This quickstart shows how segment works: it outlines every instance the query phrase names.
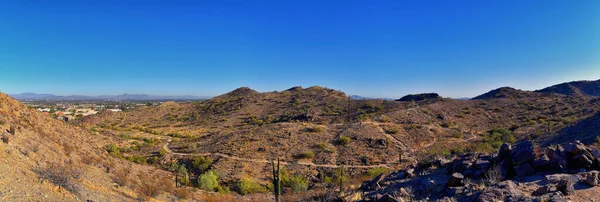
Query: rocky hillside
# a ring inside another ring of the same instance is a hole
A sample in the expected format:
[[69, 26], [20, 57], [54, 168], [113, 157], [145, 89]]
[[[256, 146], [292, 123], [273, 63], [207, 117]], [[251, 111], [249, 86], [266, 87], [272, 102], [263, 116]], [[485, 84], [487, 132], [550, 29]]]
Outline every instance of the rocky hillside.
[[509, 87], [503, 87], [496, 89], [475, 97], [472, 99], [477, 100], [485, 99], [502, 98], [521, 99], [525, 98], [529, 96], [536, 96], [536, 93], [528, 91], [524, 91], [516, 89]]
[[600, 79], [595, 81], [576, 81], [559, 84], [542, 89], [535, 92], [550, 93], [556, 93], [565, 95], [576, 96], [600, 96]]
[[134, 201], [141, 199], [157, 200], [173, 200], [177, 197], [167, 192], [178, 190], [169, 188], [172, 183], [171, 174], [152, 167], [133, 164], [127, 161], [110, 157], [104, 148], [106, 144], [113, 142], [112, 138], [92, 133], [88, 131], [52, 118], [26, 106], [4, 94], [0, 94], [0, 132], [2, 139], [0, 147], [0, 201]]

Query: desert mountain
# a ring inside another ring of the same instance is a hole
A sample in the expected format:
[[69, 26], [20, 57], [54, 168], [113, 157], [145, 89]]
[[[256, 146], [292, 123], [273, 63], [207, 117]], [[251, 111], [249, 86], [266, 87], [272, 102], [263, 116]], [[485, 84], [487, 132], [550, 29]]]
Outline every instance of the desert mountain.
[[537, 96], [537, 93], [515, 89], [510, 87], [503, 87], [496, 89], [475, 97], [473, 99], [477, 100], [478, 99], [483, 99], [502, 98], [524, 98], [530, 96]]
[[600, 79], [595, 81], [578, 81], [568, 82], [551, 86], [537, 91], [535, 92], [550, 93], [555, 93], [573, 96], [600, 96]]

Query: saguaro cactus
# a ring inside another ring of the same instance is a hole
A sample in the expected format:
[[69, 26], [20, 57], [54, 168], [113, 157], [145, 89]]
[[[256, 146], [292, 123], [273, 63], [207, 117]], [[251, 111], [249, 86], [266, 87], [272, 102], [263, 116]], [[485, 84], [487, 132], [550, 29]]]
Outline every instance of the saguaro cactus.
[[273, 182], [274, 188], [275, 202], [280, 202], [281, 195], [281, 191], [280, 166], [280, 161], [278, 157], [277, 162], [277, 166], [272, 159], [271, 162], [273, 170]]

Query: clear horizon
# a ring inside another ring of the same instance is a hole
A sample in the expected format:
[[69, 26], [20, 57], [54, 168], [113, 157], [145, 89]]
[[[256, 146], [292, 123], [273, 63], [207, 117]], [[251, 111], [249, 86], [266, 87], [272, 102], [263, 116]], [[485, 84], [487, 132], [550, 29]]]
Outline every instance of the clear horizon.
[[379, 98], [398, 98], [408, 94], [435, 92], [447, 98], [473, 97], [503, 86], [526, 90], [534, 90], [569, 81], [600, 79], [600, 1], [505, 1], [501, 2], [459, 1], [455, 2], [439, 1], [420, 2], [387, 0], [374, 2], [362, 1], [329, 2], [313, 1], [292, 2], [270, 1], [97, 1], [0, 1], [0, 25], [4, 28], [0, 35], [0, 91], [10, 94], [30, 92], [60, 95], [116, 95], [125, 94], [216, 96], [246, 86], [261, 92], [282, 91], [294, 86], [321, 86], [342, 91], [349, 95]]

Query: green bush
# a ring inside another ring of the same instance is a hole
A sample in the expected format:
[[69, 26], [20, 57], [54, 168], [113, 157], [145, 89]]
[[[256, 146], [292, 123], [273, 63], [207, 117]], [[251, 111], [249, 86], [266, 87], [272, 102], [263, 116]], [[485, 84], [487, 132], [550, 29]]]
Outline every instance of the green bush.
[[453, 126], [451, 122], [444, 122], [446, 123], [442, 123], [441, 126], [441, 127], [446, 128], [451, 128]]
[[315, 153], [312, 151], [307, 151], [303, 153], [297, 155], [296, 157], [300, 159], [311, 159], [315, 157]]
[[223, 189], [220, 186], [218, 182], [218, 176], [215, 172], [211, 170], [203, 174], [198, 177], [198, 184], [199, 188], [205, 190], [218, 192]]
[[351, 141], [351, 139], [349, 137], [345, 136], [340, 136], [337, 141], [339, 145], [348, 145]]
[[109, 154], [110, 155], [114, 157], [121, 157], [122, 155], [120, 151], [120, 148], [114, 144], [109, 144], [105, 146], [105, 149]]
[[213, 160], [214, 159], [203, 157], [205, 156], [197, 156], [192, 162], [192, 168], [200, 172], [201, 172], [207, 169], [212, 164]]
[[165, 156], [168, 152], [165, 148], [163, 148], [159, 151], [159, 155], [161, 156]]
[[366, 177], [373, 178], [381, 174], [384, 174], [389, 173], [389, 169], [383, 167], [380, 167], [376, 168], [372, 168], [368, 170], [367, 171], [365, 174]]
[[281, 183], [286, 187], [287, 187], [291, 188], [293, 192], [303, 192], [307, 190], [308, 188], [308, 179], [307, 179], [300, 175], [295, 175], [290, 178], [284, 183]]
[[237, 185], [237, 186], [239, 193], [243, 195], [255, 193], [266, 193], [267, 191], [267, 189], [258, 182], [252, 178], [246, 177], [245, 177], [240, 180], [240, 181]]
[[387, 128], [389, 129], [385, 129], [385, 133], [390, 134], [397, 134], [399, 131], [399, 129], [395, 128]]
[[126, 158], [129, 161], [140, 164], [147, 164], [147, 159], [143, 156], [137, 155], [133, 155], [135, 156], [130, 156]]
[[326, 130], [327, 129], [323, 126], [312, 126], [314, 127], [309, 127], [305, 129], [305, 131], [310, 132], [322, 132]]

